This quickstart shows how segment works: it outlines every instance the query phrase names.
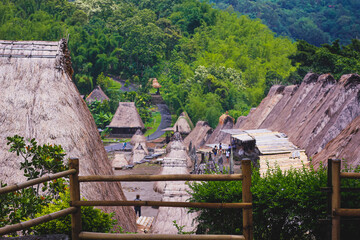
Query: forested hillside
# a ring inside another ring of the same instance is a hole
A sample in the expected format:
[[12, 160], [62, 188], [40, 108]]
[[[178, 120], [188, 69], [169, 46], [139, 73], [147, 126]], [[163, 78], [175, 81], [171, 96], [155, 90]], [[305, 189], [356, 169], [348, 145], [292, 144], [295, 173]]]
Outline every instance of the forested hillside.
[[[100, 82], [104, 75], [115, 76], [139, 85], [139, 94], [149, 92], [148, 78], [156, 77], [162, 86], [161, 94], [173, 112], [178, 114], [183, 111], [187, 111], [194, 122], [201, 119], [209, 121], [212, 126], [216, 126], [219, 116], [227, 110], [235, 119], [240, 115], [246, 114], [250, 108], [255, 106], [262, 100], [270, 86], [276, 83], [295, 83], [302, 79], [306, 71], [311, 70], [320, 72], [331, 71], [326, 62], [331, 60], [340, 75], [345, 71], [357, 72], [360, 67], [359, 60], [359, 40], [354, 40], [348, 47], [341, 46], [338, 42], [319, 48], [304, 42], [295, 43], [284, 37], [274, 37], [275, 33], [258, 20], [252, 20], [246, 16], [239, 16], [231, 10], [224, 11], [213, 8], [210, 4], [194, 0], [129, 0], [125, 1], [115, 0], [79, 0], [72, 2], [64, 0], [1, 0], [0, 5], [0, 38], [8, 40], [57, 40], [63, 37], [68, 38], [74, 71], [73, 80], [82, 94], [89, 94], [96, 84], [101, 84], [105, 91], [115, 102], [120, 99], [118, 92], [108, 89]], [[313, 61], [330, 56], [322, 65]]]
[[304, 40], [312, 44], [319, 46], [324, 43], [329, 43], [339, 39], [342, 44], [349, 44], [351, 39], [360, 37], [360, 1], [356, 0], [265, 0], [209, 0], [220, 8], [225, 9], [229, 8], [254, 18], [260, 18], [268, 26], [279, 35], [288, 36], [296, 40]]

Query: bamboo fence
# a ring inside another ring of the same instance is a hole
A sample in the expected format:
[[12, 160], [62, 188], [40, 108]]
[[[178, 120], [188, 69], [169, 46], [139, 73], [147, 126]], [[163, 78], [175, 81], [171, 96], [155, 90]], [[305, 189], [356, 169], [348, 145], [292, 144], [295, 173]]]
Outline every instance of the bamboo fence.
[[[251, 184], [251, 162], [248, 160], [242, 160], [242, 166], [243, 174], [221, 175], [192, 175], [188, 174], [180, 175], [138, 175], [116, 176], [79, 176], [79, 159], [69, 159], [69, 164], [70, 170], [29, 181], [19, 184], [17, 184], [0, 189], [0, 195], [11, 192], [51, 180], [66, 176], [70, 177], [70, 206], [72, 207], [21, 223], [0, 228], [0, 235], [2, 235], [21, 230], [70, 214], [71, 216], [72, 240], [84, 239], [184, 239], [214, 239], [218, 240], [223, 239], [240, 239], [253, 240], [252, 199], [250, 188]], [[243, 208], [243, 235], [178, 235], [156, 234], [149, 234], [141, 235], [100, 233], [82, 232], [81, 225], [81, 206], [149, 206], [172, 207], [216, 208]], [[80, 182], [119, 181], [238, 181], [242, 179], [242, 203], [213, 203], [191, 202], [174, 202], [152, 201], [80, 201]]]

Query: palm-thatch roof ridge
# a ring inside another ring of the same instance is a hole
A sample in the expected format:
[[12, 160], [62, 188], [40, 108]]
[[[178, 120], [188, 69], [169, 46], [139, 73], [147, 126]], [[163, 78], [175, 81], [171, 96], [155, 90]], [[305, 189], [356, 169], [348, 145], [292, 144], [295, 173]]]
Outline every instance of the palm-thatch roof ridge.
[[86, 99], [86, 101], [90, 103], [97, 100], [102, 102], [103, 101], [109, 101], [109, 97], [105, 94], [99, 85], [95, 87], [94, 90], [90, 93]]
[[[6, 137], [17, 134], [23, 136], [27, 139], [35, 138], [39, 144], [51, 143], [61, 145], [67, 153], [67, 157], [80, 158], [80, 175], [92, 175], [96, 174], [107, 175], [113, 175], [112, 167], [91, 114], [71, 79], [72, 70], [67, 48], [67, 43], [64, 39], [58, 42], [22, 41], [0, 41], [0, 85], [2, 86], [0, 106], [0, 120], [1, 124], [0, 133], [0, 167], [1, 171], [0, 180], [10, 184], [26, 180], [20, 168], [21, 157], [9, 152], [9, 148], [6, 144]], [[125, 200], [120, 183], [83, 183], [81, 187], [81, 196], [91, 200]], [[136, 231], [134, 211], [131, 207], [120, 207], [115, 209], [104, 207], [105, 211], [114, 212], [119, 224], [128, 231]]]
[[108, 127], [113, 128], [134, 128], [145, 129], [144, 125], [139, 114], [137, 110], [134, 102], [119, 102], [119, 105], [110, 124], [109, 123]]

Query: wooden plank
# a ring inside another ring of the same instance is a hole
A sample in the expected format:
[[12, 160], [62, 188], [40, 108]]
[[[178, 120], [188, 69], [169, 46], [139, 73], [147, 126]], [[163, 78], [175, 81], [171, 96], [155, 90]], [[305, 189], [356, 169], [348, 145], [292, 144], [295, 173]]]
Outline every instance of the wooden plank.
[[112, 239], [118, 239], [131, 240], [135, 239], [142, 240], [140, 239], [159, 240], [168, 240], [172, 239], [177, 240], [177, 239], [182, 240], [194, 239], [195, 240], [233, 240], [231, 239], [245, 240], [245, 237], [241, 235], [181, 235], [159, 234], [124, 234], [104, 233], [82, 232], [81, 232], [79, 237], [81, 238], [79, 239], [97, 239], [95, 240], [101, 239], [105, 240]]
[[48, 174], [50, 175], [45, 176], [35, 179], [13, 185], [8, 186], [1, 188], [0, 189], [0, 194], [4, 194], [15, 191], [23, 189], [27, 187], [28, 187], [42, 183], [55, 179], [56, 179], [74, 174], [75, 174], [76, 170], [71, 169], [66, 171], [53, 174]]
[[65, 216], [74, 212], [77, 210], [75, 207], [69, 207], [69, 208], [56, 212], [49, 214], [30, 220], [16, 224], [12, 225], [8, 225], [4, 227], [0, 228], [0, 236], [29, 228], [34, 226], [37, 225]]
[[244, 179], [242, 174], [232, 174], [230, 175], [214, 174], [196, 175], [188, 174], [175, 174], [171, 175], [122, 175], [118, 176], [108, 175], [97, 175], [83, 176], [79, 176], [79, 182], [101, 182], [122, 181], [134, 182], [139, 181], [235, 181]]
[[252, 208], [252, 203], [213, 203], [191, 202], [174, 202], [154, 201], [75, 201], [70, 204], [73, 206], [148, 206], [171, 207], [182, 207], [205, 208], [244, 208], [248, 209]]

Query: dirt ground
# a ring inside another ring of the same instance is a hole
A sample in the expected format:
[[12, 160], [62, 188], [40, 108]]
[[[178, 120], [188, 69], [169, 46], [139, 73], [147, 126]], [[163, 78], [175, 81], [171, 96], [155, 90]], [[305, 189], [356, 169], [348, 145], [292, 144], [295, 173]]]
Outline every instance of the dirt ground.
[[[154, 182], [121, 182], [123, 191], [128, 201], [135, 200], [137, 194], [141, 195], [140, 196], [141, 200], [146, 201], [161, 201], [163, 195], [158, 193], [153, 190], [153, 186]], [[133, 169], [121, 170], [115, 170], [114, 173], [116, 175], [134, 175], [138, 174], [145, 175], [151, 175], [158, 174], [162, 166], [156, 164], [143, 163], [145, 164], [136, 165]], [[145, 207], [141, 207], [141, 212], [143, 216], [152, 217], [156, 217], [158, 212], [158, 208], [150, 207]]]

